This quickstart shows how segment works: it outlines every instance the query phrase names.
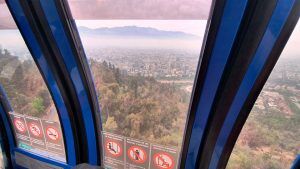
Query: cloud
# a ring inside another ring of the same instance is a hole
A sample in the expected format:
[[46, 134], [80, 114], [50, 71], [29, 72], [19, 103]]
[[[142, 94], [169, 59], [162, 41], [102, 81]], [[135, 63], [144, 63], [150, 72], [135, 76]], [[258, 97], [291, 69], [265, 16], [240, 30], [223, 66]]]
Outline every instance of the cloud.
[[[208, 18], [211, 2], [210, 0], [69, 0], [68, 2], [71, 8], [72, 14], [75, 19], [88, 20], [92, 20], [99, 19], [97, 20], [122, 19], [142, 19], [146, 20], [150, 19], [175, 20], [179, 19], [184, 20], [192, 20], [199, 19], [204, 20]], [[0, 0], [0, 29], [6, 29], [17, 28], [10, 13], [6, 5], [4, 0]]]
[[199, 19], [204, 20], [208, 18], [211, 2], [210, 0], [68, 0], [72, 13], [73, 17], [76, 19], [90, 19], [136, 19], [173, 19]]

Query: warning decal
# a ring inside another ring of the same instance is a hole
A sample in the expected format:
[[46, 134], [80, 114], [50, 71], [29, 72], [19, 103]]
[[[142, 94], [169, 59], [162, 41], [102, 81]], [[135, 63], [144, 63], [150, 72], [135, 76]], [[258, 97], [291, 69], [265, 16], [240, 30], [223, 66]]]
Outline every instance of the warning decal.
[[28, 130], [26, 125], [25, 120], [23, 115], [17, 114], [10, 112], [9, 113], [10, 117], [13, 124], [14, 129], [16, 136], [16, 140], [18, 145], [25, 145], [30, 148], [30, 144], [31, 144], [29, 135]]
[[13, 125], [16, 137], [17, 144], [19, 148], [28, 150], [29, 151], [40, 154], [46, 154], [62, 161], [65, 161], [65, 150], [63, 142], [62, 135], [60, 128], [60, 124], [57, 122], [42, 120], [39, 118], [34, 117], [20, 114], [13, 112], [9, 112], [10, 117], [12, 125]]
[[126, 153], [127, 151], [126, 160], [126, 168], [130, 168], [134, 169], [138, 168], [139, 169], [148, 169], [149, 167], [149, 161], [150, 147], [150, 143], [143, 141], [130, 138], [126, 138]]
[[105, 147], [105, 151], [103, 153], [104, 156], [103, 161], [105, 168], [120, 169], [124, 169], [124, 141], [125, 141], [123, 136], [121, 136], [105, 132], [102, 132], [103, 143], [103, 147]]
[[151, 167], [149, 168], [164, 169], [173, 169], [177, 168], [178, 155], [178, 151], [176, 147], [172, 148], [159, 145], [151, 145], [151, 152], [152, 156], [150, 165]]
[[62, 136], [62, 133], [60, 129], [60, 124], [56, 122], [44, 120], [42, 120], [43, 129], [44, 129], [46, 145], [48, 150], [54, 152], [63, 156], [64, 156], [65, 152], [64, 147]]
[[59, 135], [57, 130], [51, 127], [48, 127], [46, 131], [47, 137], [52, 140], [55, 141], [57, 141], [59, 139]]
[[29, 125], [29, 129], [31, 133], [32, 134], [37, 137], [41, 137], [42, 135], [41, 129], [40, 129], [38, 125], [34, 123], [30, 123]]
[[105, 168], [116, 169], [172, 169], [176, 169], [178, 165], [179, 152], [177, 147], [168, 147], [154, 144], [140, 140], [135, 139], [122, 136], [102, 131], [102, 147], [105, 147], [105, 151], [103, 151], [103, 165]]
[[122, 150], [121, 146], [118, 142], [112, 141], [108, 141], [106, 144], [106, 148], [107, 152], [116, 157], [120, 156], [122, 154]]
[[145, 150], [140, 147], [136, 146], [133, 146], [129, 148], [128, 151], [128, 155], [133, 162], [138, 163], [143, 163], [145, 162], [147, 158], [147, 154], [146, 154]]
[[14, 119], [14, 125], [17, 130], [21, 133], [25, 133], [26, 131], [26, 127], [24, 123], [25, 122], [23, 122], [19, 119]]
[[158, 153], [153, 156], [153, 160], [156, 167], [163, 169], [170, 169], [174, 168], [174, 160], [172, 156], [170, 154], [161, 152], [162, 153]]
[[46, 149], [46, 145], [44, 135], [42, 128], [41, 122], [40, 119], [33, 117], [26, 116], [25, 119], [29, 133], [32, 146], [33, 147], [39, 148]]

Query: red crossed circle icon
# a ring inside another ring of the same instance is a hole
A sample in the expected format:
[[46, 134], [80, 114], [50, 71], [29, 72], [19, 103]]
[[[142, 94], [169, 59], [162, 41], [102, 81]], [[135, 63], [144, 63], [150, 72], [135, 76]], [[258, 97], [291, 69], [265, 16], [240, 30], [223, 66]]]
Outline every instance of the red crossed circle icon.
[[120, 157], [118, 156], [122, 155], [122, 153], [123, 151], [120, 143], [115, 141], [107, 141], [106, 144], [106, 152], [107, 152], [111, 155], [115, 157]]
[[141, 164], [145, 162], [147, 158], [147, 154], [145, 150], [142, 148], [138, 146], [131, 146], [128, 150], [128, 152], [127, 153], [131, 161], [133, 161], [133, 162]]
[[60, 137], [59, 133], [58, 133], [57, 129], [56, 129], [52, 127], [48, 127], [46, 131], [47, 137], [53, 141], [57, 141]]
[[32, 135], [34, 135], [36, 137], [41, 137], [42, 135], [42, 133], [40, 127], [35, 123], [30, 123], [29, 125], [29, 129]]
[[15, 128], [21, 133], [25, 133], [26, 132], [26, 128], [24, 123], [19, 119], [15, 119], [14, 122]]
[[156, 167], [160, 169], [173, 169], [175, 165], [174, 159], [170, 154], [162, 152], [158, 153], [153, 156], [153, 161]]

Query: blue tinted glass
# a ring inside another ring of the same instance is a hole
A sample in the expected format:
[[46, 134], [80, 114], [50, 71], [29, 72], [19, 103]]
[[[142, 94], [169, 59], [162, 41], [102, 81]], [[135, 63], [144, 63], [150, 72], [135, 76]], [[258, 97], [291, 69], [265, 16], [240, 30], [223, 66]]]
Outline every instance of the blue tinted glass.
[[[11, 106], [11, 110], [8, 114], [11, 120], [18, 147], [30, 152], [65, 162], [66, 161], [64, 143], [58, 113], [48, 89], [19, 31], [16, 26], [6, 4], [0, 3], [0, 84], [6, 92], [7, 98]], [[0, 91], [0, 95], [4, 95], [4, 91]]]
[[300, 55], [299, 45], [300, 41], [300, 24], [298, 23], [291, 36], [272, 73], [267, 81], [254, 106], [241, 132], [227, 166], [228, 169], [245, 168], [274, 168], [283, 169], [290, 168], [293, 161], [300, 152], [300, 123]]

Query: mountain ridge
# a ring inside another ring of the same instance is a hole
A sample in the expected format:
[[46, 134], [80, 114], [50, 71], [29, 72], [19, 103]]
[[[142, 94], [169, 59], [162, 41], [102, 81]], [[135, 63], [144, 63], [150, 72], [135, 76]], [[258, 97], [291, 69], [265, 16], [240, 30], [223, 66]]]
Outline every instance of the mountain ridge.
[[180, 38], [195, 39], [199, 39], [200, 37], [196, 35], [183, 32], [179, 31], [170, 31], [162, 30], [150, 27], [127, 26], [118, 27], [114, 27], [110, 28], [106, 27], [96, 28], [94, 29], [82, 26], [78, 27], [78, 29], [80, 33], [82, 33], [94, 35], [107, 36], [112, 36], [131, 37], [135, 37], [156, 38], [173, 38], [177, 39]]

